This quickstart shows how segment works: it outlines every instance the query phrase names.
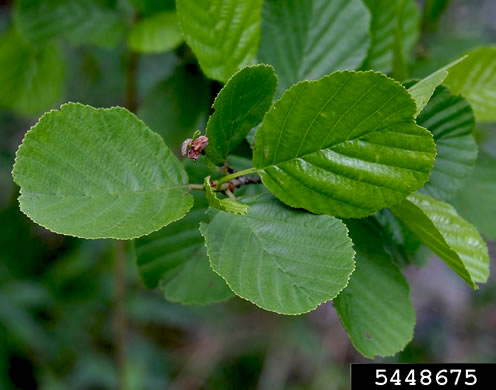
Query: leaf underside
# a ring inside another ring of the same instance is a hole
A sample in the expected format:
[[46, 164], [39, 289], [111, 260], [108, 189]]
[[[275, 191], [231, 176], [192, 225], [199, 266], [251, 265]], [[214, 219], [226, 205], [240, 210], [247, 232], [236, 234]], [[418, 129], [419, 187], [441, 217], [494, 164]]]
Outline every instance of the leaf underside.
[[476, 49], [468, 53], [467, 59], [450, 70], [450, 73], [445, 83], [453, 93], [462, 95], [470, 102], [478, 122], [491, 122], [496, 121], [496, 46], [486, 47]]
[[344, 72], [334, 73], [319, 80], [299, 83], [287, 91], [265, 116], [263, 124], [257, 131], [253, 165], [258, 169], [265, 186], [281, 200], [292, 207], [303, 208], [317, 214], [325, 214], [343, 217], [364, 217], [386, 207], [399, 202], [409, 194], [423, 186], [428, 179], [433, 165], [436, 152], [431, 133], [416, 124], [413, 118], [416, 107], [408, 92], [399, 84], [377, 72]]
[[20, 204], [21, 210], [37, 223], [57, 233], [86, 238], [103, 238], [132, 239], [150, 233], [184, 216], [192, 205], [192, 198], [185, 189], [188, 179], [183, 167], [158, 135], [152, 132], [145, 124], [124, 108], [97, 109], [79, 104], [64, 104], [59, 111], [52, 111], [44, 115], [36, 125], [27, 133], [17, 153], [13, 172], [14, 180], [21, 188]]
[[392, 207], [391, 211], [437, 255], [454, 271], [466, 281], [472, 288], [477, 289], [477, 283], [486, 283], [489, 273], [489, 258], [487, 246], [480, 236], [475, 227], [459, 216], [451, 205], [434, 199], [427, 195], [415, 192], [400, 204]]
[[414, 82], [414, 85], [408, 88], [408, 90], [417, 105], [416, 118], [421, 113], [424, 108], [429, 102], [437, 87], [441, 85], [448, 75], [449, 70], [466, 59], [466, 55], [452, 62], [431, 74], [425, 78], [417, 82]]
[[248, 213], [242, 216], [219, 211], [208, 225], [202, 223], [201, 231], [206, 240], [208, 254], [213, 270], [223, 277], [236, 294], [264, 309], [282, 314], [301, 314], [312, 310], [322, 303], [333, 299], [347, 284], [354, 267], [352, 243], [347, 234], [347, 229], [340, 220], [327, 216], [317, 216], [287, 208], [269, 195], [256, 200], [250, 207]]
[[462, 187], [475, 166], [478, 152], [478, 147], [472, 134], [475, 124], [475, 119], [471, 107], [463, 97], [452, 95], [446, 87], [440, 86], [436, 91], [428, 104], [417, 119], [419, 125], [426, 128], [432, 132], [437, 146], [437, 157], [428, 183], [420, 190], [439, 200], [450, 201]]

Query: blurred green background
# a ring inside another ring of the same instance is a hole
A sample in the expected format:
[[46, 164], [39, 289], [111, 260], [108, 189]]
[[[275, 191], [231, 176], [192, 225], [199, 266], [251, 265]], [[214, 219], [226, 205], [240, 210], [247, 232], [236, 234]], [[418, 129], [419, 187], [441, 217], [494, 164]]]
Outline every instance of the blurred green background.
[[[116, 389], [124, 381], [127, 390], [181, 389], [338, 390], [349, 387], [349, 362], [368, 362], [353, 349], [330, 303], [307, 315], [288, 318], [265, 312], [240, 299], [204, 308], [186, 307], [167, 303], [158, 291], [147, 291], [139, 281], [132, 256], [128, 260], [124, 286], [114, 282], [120, 271], [113, 263], [114, 242], [108, 241], [86, 241], [55, 235], [32, 223], [17, 209], [17, 192], [10, 175], [16, 148], [26, 131], [39, 118], [20, 116], [0, 109], [0, 390], [25, 389], [60, 390]], [[163, 135], [169, 145], [177, 147], [197, 127], [202, 128], [211, 101], [219, 89], [219, 84], [206, 81], [186, 46], [162, 55], [129, 56], [124, 43], [112, 49], [60, 44], [66, 64], [64, 101], [77, 101], [101, 107], [124, 104], [127, 63], [137, 60], [138, 113], [153, 129]], [[474, 292], [441, 262], [433, 258], [423, 268], [409, 267], [405, 271], [410, 282], [417, 315], [414, 341], [398, 356], [377, 361], [408, 362], [496, 362], [496, 277]], [[496, 42], [496, 0], [453, 0], [437, 31], [425, 31], [416, 52], [416, 61], [410, 65], [411, 77], [423, 77], [472, 47]], [[480, 159], [481, 173], [496, 171], [496, 127], [487, 125], [476, 130], [483, 149]], [[5, 32], [12, 22], [12, 2], [0, 0], [0, 33]], [[493, 261], [496, 247], [490, 243]], [[121, 306], [115, 297], [123, 297]], [[13, 70], [0, 68], [0, 73]]]

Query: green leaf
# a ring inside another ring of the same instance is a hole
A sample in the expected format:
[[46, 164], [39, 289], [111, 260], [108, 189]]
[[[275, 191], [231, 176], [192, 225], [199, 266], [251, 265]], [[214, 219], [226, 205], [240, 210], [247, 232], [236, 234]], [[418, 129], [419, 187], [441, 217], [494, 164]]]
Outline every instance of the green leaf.
[[213, 79], [225, 82], [240, 68], [253, 62], [259, 45], [260, 33], [261, 15], [263, 0], [177, 0], [176, 5], [181, 27], [186, 41], [198, 58], [201, 67], [207, 76]]
[[258, 57], [261, 62], [273, 64], [280, 78], [279, 92], [282, 92], [297, 82], [303, 80], [317, 79], [337, 70], [354, 69], [358, 68], [366, 57], [370, 42], [369, 31], [370, 15], [362, 0], [265, 0], [262, 27], [262, 37]]
[[133, 50], [143, 53], [157, 53], [166, 52], [175, 49], [184, 41], [178, 23], [176, 11], [170, 11], [157, 14], [145, 19], [133, 26], [130, 34], [128, 40], [129, 47]]
[[36, 45], [44, 44], [54, 38], [65, 38], [77, 44], [92, 44], [104, 47], [112, 47], [117, 45], [122, 36], [124, 29], [122, 18], [118, 11], [101, 0], [17, 0], [16, 5], [16, 23], [20, 31], [26, 39]]
[[347, 234], [347, 229], [340, 220], [327, 216], [316, 216], [300, 211], [289, 209], [270, 196], [257, 199], [251, 206], [247, 214], [242, 216], [219, 211], [208, 225], [202, 223], [200, 229], [206, 241], [208, 255], [213, 270], [223, 277], [236, 294], [264, 309], [282, 314], [301, 314], [314, 309], [319, 305], [334, 298], [347, 284], [354, 267], [352, 243]]
[[477, 289], [477, 283], [486, 283], [489, 273], [489, 259], [487, 246], [474, 227], [458, 215], [456, 211], [451, 205], [434, 199], [427, 195], [416, 193], [411, 195], [402, 203], [391, 208], [392, 212], [438, 256], [454, 271], [466, 281], [472, 288]]
[[195, 206], [185, 218], [154, 233], [136, 240], [136, 259], [139, 272], [146, 286], [153, 289], [159, 286], [167, 300], [187, 304], [203, 305], [221, 302], [231, 298], [233, 294], [226, 284], [210, 267], [203, 238], [200, 233], [199, 226], [201, 221], [209, 221], [205, 213], [208, 205], [202, 193], [194, 193]]
[[496, 121], [496, 46], [486, 47], [476, 49], [468, 53], [468, 58], [451, 69], [445, 83], [454, 94], [461, 94], [469, 101], [474, 111], [477, 121], [484, 122]]
[[0, 106], [24, 116], [36, 115], [53, 106], [61, 97], [64, 86], [65, 76], [65, 66], [58, 47], [52, 44], [36, 49], [29, 46], [14, 29], [3, 34], [0, 38], [0, 91]]
[[146, 17], [165, 11], [171, 11], [175, 10], [175, 0], [129, 0], [132, 4], [142, 15]]
[[452, 0], [427, 0], [425, 3], [423, 13], [423, 19], [422, 23], [424, 31], [429, 32], [434, 32], [438, 30], [439, 23], [441, 18], [449, 6], [451, 1]]
[[428, 103], [437, 87], [443, 83], [448, 75], [448, 70], [454, 66], [466, 60], [466, 56], [458, 59], [438, 70], [422, 80], [416, 83], [408, 89], [409, 92], [414, 99], [417, 106], [416, 117], [421, 113], [424, 108]]
[[334, 301], [334, 305], [339, 315], [340, 319], [356, 349], [363, 355], [371, 359], [377, 356], [391, 356], [401, 351], [412, 340], [415, 323], [415, 313], [411, 299], [409, 286], [407, 281], [380, 243], [382, 239], [379, 233], [371, 226], [365, 222], [347, 221], [356, 252], [356, 269], [351, 277], [349, 285], [342, 291]]
[[472, 133], [475, 125], [475, 119], [471, 107], [463, 97], [452, 95], [446, 87], [439, 86], [428, 104], [417, 119], [419, 125], [428, 129], [433, 133], [437, 148], [437, 157], [429, 181], [421, 191], [439, 200], [448, 201], [452, 199], [465, 183], [466, 179], [472, 171], [477, 158], [478, 148]]
[[371, 72], [345, 72], [335, 73], [316, 81], [301, 82], [288, 90], [266, 115], [263, 123], [256, 133], [256, 144], [254, 154], [254, 165], [258, 170], [266, 187], [281, 200], [292, 207], [303, 208], [317, 214], [325, 214], [343, 217], [364, 217], [386, 207], [399, 202], [409, 194], [423, 186], [428, 179], [434, 162], [435, 146], [431, 133], [414, 123], [415, 104], [406, 90], [396, 82], [379, 73]]
[[187, 192], [187, 175], [182, 166], [158, 135], [154, 133], [140, 120], [124, 108], [99, 109], [73, 103], [63, 105], [59, 111], [52, 111], [44, 115], [36, 125], [27, 133], [17, 152], [13, 173], [15, 182], [21, 187], [21, 195], [19, 199], [21, 210], [37, 223], [55, 232], [85, 238], [106, 238], [129, 239], [148, 234], [184, 216], [191, 208], [193, 199]]
[[194, 72], [186, 66], [179, 66], [169, 78], [159, 83], [145, 98], [138, 111], [138, 116], [144, 120], [152, 129], [162, 135], [170, 147], [179, 147], [184, 140], [190, 137], [192, 132], [204, 122], [208, 109], [210, 92], [208, 83], [200, 72]]
[[204, 183], [206, 198], [210, 207], [220, 210], [225, 211], [230, 213], [243, 215], [248, 212], [249, 206], [245, 204], [229, 199], [219, 199], [214, 191], [213, 191], [210, 180], [210, 176], [205, 178]]
[[479, 157], [473, 174], [469, 177], [464, 186], [455, 199], [454, 204], [461, 215], [476, 226], [489, 240], [496, 240], [496, 206], [495, 202], [496, 196], [496, 157], [483, 154]]
[[[408, 58], [419, 36], [420, 12], [414, 0], [407, 0], [403, 7], [397, 5], [404, 0], [364, 0], [372, 15], [371, 27], [372, 43], [364, 67], [370, 69], [378, 70], [386, 73], [392, 71], [393, 56], [396, 36], [401, 35], [402, 40], [403, 57]], [[398, 34], [396, 30], [399, 22], [401, 25], [401, 33]], [[398, 10], [402, 10], [400, 15]]]
[[265, 114], [271, 106], [277, 84], [277, 77], [272, 67], [265, 65], [256, 65], [243, 68], [231, 78], [217, 96], [213, 105], [215, 111], [208, 121], [206, 135], [210, 141], [206, 151], [207, 155], [215, 164], [222, 165], [231, 151], [235, 149], [245, 138], [251, 130], [261, 122]]
[[417, 236], [406, 227], [406, 225], [393, 215], [389, 209], [383, 209], [374, 215], [374, 218], [379, 225], [387, 248], [396, 263], [401, 267], [410, 264], [414, 264], [418, 266], [424, 265], [426, 259], [419, 252], [422, 246], [422, 243]]
[[403, 45], [403, 39], [404, 41], [403, 32], [404, 21], [403, 19], [405, 12], [404, 12], [409, 0], [402, 0], [396, 2], [396, 12], [397, 16], [394, 31], [393, 60], [392, 61], [392, 73], [394, 78], [398, 80], [405, 80], [408, 76], [408, 69], [405, 56]]

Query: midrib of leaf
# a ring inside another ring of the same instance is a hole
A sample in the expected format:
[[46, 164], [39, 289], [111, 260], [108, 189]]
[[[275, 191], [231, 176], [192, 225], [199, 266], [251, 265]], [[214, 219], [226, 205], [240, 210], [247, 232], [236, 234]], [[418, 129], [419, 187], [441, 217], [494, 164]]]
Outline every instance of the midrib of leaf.
[[[148, 190], [144, 189], [133, 190], [129, 191], [115, 192], [114, 193], [108, 192], [103, 192], [95, 195], [91, 194], [72, 195], [60, 194], [52, 194], [32, 192], [27, 192], [25, 191], [21, 194], [30, 195], [42, 196], [51, 197], [74, 198], [96, 198], [108, 196], [118, 196], [132, 194], [136, 194], [143, 193], [143, 194], [159, 192], [183, 188], [189, 188], [189, 185], [183, 185], [179, 186], [168, 187], [166, 186], [153, 188]], [[18, 174], [17, 176], [23, 176]]]
[[[334, 147], [357, 141], [372, 133], [366, 133], [352, 140], [343, 141], [322, 149], [299, 156], [260, 168], [255, 169], [253, 172], [257, 173], [263, 171], [270, 176], [272, 176], [270, 171], [267, 171], [268, 168], [276, 167], [292, 177], [295, 180], [308, 187], [308, 185], [300, 180], [300, 179], [292, 175], [292, 172], [282, 168], [285, 164], [297, 160], [301, 160], [307, 163], [315, 166], [324, 170], [324, 167], [318, 166], [315, 162], [311, 162], [305, 159], [310, 156], [314, 156], [319, 154], [326, 150], [330, 149], [334, 153], [352, 159], [358, 159], [355, 157], [340, 153], [332, 149]], [[343, 173], [332, 172], [334, 175], [342, 177], [349, 180], [359, 180], [359, 181], [389, 190], [399, 192], [406, 194], [411, 193], [408, 191], [403, 192], [395, 188], [387, 187], [374, 182], [372, 182], [362, 179], [348, 177]], [[413, 171], [420, 173], [426, 173], [423, 171], [411, 168], [405, 168], [400, 166], [387, 164], [374, 161], [368, 161], [361, 157], [360, 160], [387, 167], [393, 167], [397, 169], [403, 169], [407, 172]], [[342, 199], [333, 198], [335, 201], [352, 206], [368, 210], [365, 208]], [[408, 150], [401, 148], [391, 147], [387, 147], [391, 149], [399, 149], [403, 151], [412, 151], [429, 155], [429, 153], [413, 150]], [[313, 190], [327, 196], [332, 195], [327, 193], [321, 192], [314, 187]], [[387, 130], [389, 127], [385, 128], [371, 132], [383, 131]], [[383, 146], [381, 145], [366, 141], [367, 144]], [[273, 183], [278, 183], [276, 179]], [[394, 127], [399, 126], [396, 123]]]
[[[97, 183], [93, 183], [98, 189], [103, 190], [99, 193], [94, 195], [90, 194], [82, 194], [78, 195], [68, 194], [60, 194], [56, 193], [52, 194], [48, 193], [25, 191], [21, 190], [21, 194], [27, 194], [31, 195], [59, 197], [70, 198], [70, 197], [77, 198], [85, 197], [96, 198], [100, 196], [105, 196], [120, 195], [136, 193], [146, 193], [159, 192], [162, 190], [171, 190], [181, 188], [188, 188], [188, 185], [175, 186], [171, 187], [166, 186], [153, 188], [148, 190], [144, 189], [140, 189], [131, 191], [123, 191], [111, 193], [106, 191]], [[54, 172], [58, 178], [62, 179], [67, 185], [74, 186], [72, 182], [67, 180], [65, 177], [59, 175], [56, 170], [50, 165], [41, 163], [41, 161], [27, 156], [23, 156], [22, 160], [28, 160], [38, 165], [44, 169]], [[33, 142], [39, 146], [38, 151], [44, 151], [41, 144], [36, 141]], [[79, 171], [75, 166], [71, 165], [69, 161], [64, 162], [77, 171]], [[81, 173], [83, 176], [91, 182], [91, 178]], [[53, 153], [47, 151], [48, 156], [53, 156]], [[24, 176], [18, 172], [16, 176]], [[168, 174], [168, 179], [173, 179], [169, 176]]]

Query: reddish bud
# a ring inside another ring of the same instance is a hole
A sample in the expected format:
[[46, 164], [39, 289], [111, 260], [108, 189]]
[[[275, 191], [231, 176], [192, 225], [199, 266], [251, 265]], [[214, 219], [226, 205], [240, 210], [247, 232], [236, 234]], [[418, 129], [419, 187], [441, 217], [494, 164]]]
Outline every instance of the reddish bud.
[[200, 155], [208, 145], [208, 138], [205, 136], [199, 136], [193, 141], [192, 139], [188, 139], [183, 142], [181, 150], [183, 156], [187, 156], [190, 160], [196, 161]]

